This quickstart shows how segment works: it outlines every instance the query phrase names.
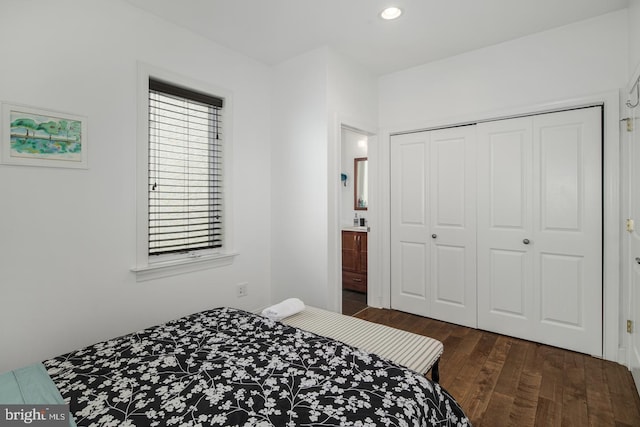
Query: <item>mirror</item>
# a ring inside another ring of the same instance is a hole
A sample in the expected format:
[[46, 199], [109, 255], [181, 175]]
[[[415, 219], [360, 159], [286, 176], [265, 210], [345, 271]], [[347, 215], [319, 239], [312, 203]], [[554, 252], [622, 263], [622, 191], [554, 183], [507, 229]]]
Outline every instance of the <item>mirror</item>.
[[354, 210], [367, 210], [368, 204], [368, 161], [367, 157], [354, 159]]

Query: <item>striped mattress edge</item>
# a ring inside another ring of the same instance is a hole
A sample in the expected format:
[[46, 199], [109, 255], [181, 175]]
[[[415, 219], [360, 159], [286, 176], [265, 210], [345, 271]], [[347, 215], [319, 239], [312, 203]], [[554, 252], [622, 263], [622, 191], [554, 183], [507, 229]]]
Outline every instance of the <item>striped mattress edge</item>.
[[325, 336], [385, 358], [422, 374], [426, 374], [438, 360], [443, 352], [443, 343], [435, 339], [376, 323], [313, 307], [306, 306], [304, 310], [281, 320], [282, 323], [320, 335]]

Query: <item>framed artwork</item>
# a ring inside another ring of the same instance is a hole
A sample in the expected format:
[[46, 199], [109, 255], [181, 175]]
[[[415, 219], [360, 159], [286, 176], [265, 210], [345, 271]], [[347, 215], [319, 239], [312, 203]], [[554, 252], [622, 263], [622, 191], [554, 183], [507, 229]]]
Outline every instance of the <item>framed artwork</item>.
[[87, 117], [24, 106], [2, 103], [2, 135], [0, 155], [0, 161], [3, 164], [87, 169], [87, 159], [88, 150], [87, 131]]

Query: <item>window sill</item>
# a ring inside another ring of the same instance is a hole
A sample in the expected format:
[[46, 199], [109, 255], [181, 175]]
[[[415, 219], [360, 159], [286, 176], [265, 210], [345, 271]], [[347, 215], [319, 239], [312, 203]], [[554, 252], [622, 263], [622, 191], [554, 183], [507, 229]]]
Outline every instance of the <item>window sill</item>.
[[223, 267], [232, 264], [235, 257], [239, 253], [224, 253], [219, 254], [169, 261], [155, 263], [144, 266], [131, 268], [132, 271], [136, 273], [136, 282], [145, 281], [187, 273], [206, 269]]

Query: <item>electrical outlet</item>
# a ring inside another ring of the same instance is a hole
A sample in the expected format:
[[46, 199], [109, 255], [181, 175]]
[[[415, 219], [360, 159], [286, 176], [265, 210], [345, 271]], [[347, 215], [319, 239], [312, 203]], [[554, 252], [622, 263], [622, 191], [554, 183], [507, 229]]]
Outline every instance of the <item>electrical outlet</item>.
[[237, 297], [243, 297], [248, 295], [248, 283], [244, 282], [236, 285], [236, 293]]

